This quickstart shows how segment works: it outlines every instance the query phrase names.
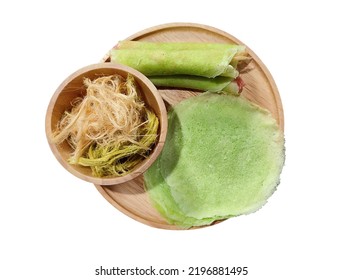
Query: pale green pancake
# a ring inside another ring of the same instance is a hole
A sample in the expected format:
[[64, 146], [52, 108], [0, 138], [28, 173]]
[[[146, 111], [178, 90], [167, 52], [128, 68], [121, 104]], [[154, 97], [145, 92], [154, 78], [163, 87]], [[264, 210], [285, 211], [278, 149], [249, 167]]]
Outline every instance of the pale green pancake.
[[[186, 224], [184, 217], [195, 218], [196, 225], [207, 224], [213, 220], [250, 213], [255, 211], [264, 205], [277, 186], [284, 161], [284, 139], [283, 134], [270, 114], [265, 110], [242, 98], [222, 95], [205, 94], [200, 96], [187, 99], [175, 106], [169, 114], [169, 127], [165, 146], [156, 164], [144, 175], [147, 190], [159, 194], [150, 196], [155, 204], [166, 210], [162, 213], [169, 222], [187, 227], [194, 221], [188, 219]], [[176, 208], [179, 215], [175, 216], [169, 213], [175, 213]], [[160, 183], [156, 183], [152, 178], [158, 178]]]
[[149, 169], [145, 174], [144, 178], [145, 180], [145, 186], [148, 187], [149, 195], [153, 205], [164, 218], [171, 224], [175, 224], [181, 227], [185, 228], [189, 228], [193, 226], [198, 226], [210, 224], [220, 218], [211, 218], [203, 219], [199, 220], [194, 218], [185, 216], [178, 206], [175, 202], [170, 192], [170, 188], [167, 184], [159, 171], [159, 160], [157, 160]]

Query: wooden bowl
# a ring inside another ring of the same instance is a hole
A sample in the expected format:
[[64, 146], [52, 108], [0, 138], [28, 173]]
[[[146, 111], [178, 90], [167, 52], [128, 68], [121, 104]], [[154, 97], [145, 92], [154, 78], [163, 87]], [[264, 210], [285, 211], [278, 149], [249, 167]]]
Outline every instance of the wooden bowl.
[[[165, 105], [162, 98], [154, 85], [141, 73], [129, 67], [123, 65], [106, 63], [100, 63], [85, 67], [75, 72], [65, 79], [57, 89], [52, 97], [47, 110], [45, 126], [47, 138], [51, 149], [53, 153], [62, 166], [71, 173], [79, 178], [94, 184], [109, 185], [114, 185], [127, 182], [139, 176], [156, 160], [162, 149], [165, 141], [167, 130], [167, 113]], [[106, 75], [112, 75], [117, 74], [126, 77], [128, 73], [133, 76], [140, 89], [141, 97], [147, 106], [155, 112], [159, 120], [159, 133], [158, 140], [150, 156], [135, 167], [133, 171], [123, 176], [93, 177], [90, 167], [85, 167], [78, 165], [69, 164], [67, 160], [70, 156], [72, 149], [66, 141], [58, 145], [54, 144], [51, 140], [51, 135], [63, 113], [71, 109], [71, 101], [77, 97], [82, 97], [85, 93], [83, 82], [84, 78], [94, 79]]]

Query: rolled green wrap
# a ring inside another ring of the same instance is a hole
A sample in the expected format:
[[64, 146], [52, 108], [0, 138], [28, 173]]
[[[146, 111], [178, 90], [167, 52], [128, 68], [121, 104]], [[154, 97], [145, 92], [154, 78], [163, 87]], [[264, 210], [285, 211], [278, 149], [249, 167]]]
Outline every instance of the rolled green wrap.
[[239, 73], [234, 67], [229, 64], [236, 52], [231, 50], [219, 50], [213, 49], [203, 50], [199, 49], [191, 50], [180, 50], [160, 49], [156, 50], [152, 49], [125, 49], [121, 50], [113, 49], [111, 52], [111, 61], [127, 65], [139, 71], [147, 76], [158, 75], [174, 75], [179, 74], [200, 76], [210, 78], [218, 76], [223, 76], [235, 78]]
[[214, 78], [207, 78], [198, 76], [184, 75], [162, 75], [158, 76], [150, 76], [149, 78], [155, 86], [160, 87], [174, 87], [181, 88], [198, 90], [212, 92], [218, 92], [226, 94], [239, 95], [241, 88], [237, 81], [231, 78], [219, 76]]
[[235, 52], [240, 53], [245, 51], [245, 46], [241, 45], [221, 43], [217, 43], [195, 42], [159, 42], [137, 41], [132, 41], [124, 40], [117, 43], [116, 49], [147, 49], [156, 50], [160, 49], [167, 50], [175, 50], [173, 51], [182, 50], [194, 50], [198, 49], [203, 50], [210, 49], [225, 50], [230, 49]]
[[[134, 68], [138, 66], [146, 76], [153, 75], [179, 74], [197, 75], [212, 78], [220, 75], [224, 76], [233, 77], [237, 76], [237, 72], [234, 71], [236, 66], [233, 58], [237, 55], [245, 52], [245, 46], [232, 44], [193, 42], [155, 42], [133, 41], [120, 41], [117, 45], [111, 52], [111, 60], [128, 65]], [[200, 66], [204, 66], [210, 68], [205, 71]], [[173, 68], [167, 71], [162, 67]], [[145, 69], [149, 67], [153, 66], [153, 69]]]

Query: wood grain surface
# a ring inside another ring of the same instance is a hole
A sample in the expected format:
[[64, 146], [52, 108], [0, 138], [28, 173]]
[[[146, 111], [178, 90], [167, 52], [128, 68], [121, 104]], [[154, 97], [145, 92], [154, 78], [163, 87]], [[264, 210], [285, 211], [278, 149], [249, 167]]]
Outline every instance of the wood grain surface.
[[[158, 228], [175, 230], [180, 229], [176, 226], [168, 224], [159, 214], [151, 204], [148, 196], [144, 189], [143, 177], [142, 175], [127, 183], [111, 186], [95, 185], [98, 190], [105, 199], [120, 211], [135, 220], [150, 226]], [[208, 42], [245, 44], [227, 32], [208, 26], [199, 24], [187, 23], [171, 23], [152, 27], [137, 33], [127, 38], [118, 38], [118, 41], [123, 39], [130, 40], [162, 42]], [[284, 118], [282, 104], [277, 87], [268, 69], [252, 50], [247, 46], [248, 53], [253, 58], [249, 66], [249, 70], [241, 75], [245, 84], [242, 94], [244, 97], [260, 106], [269, 110], [279, 125], [280, 129], [284, 130]], [[159, 91], [167, 106], [167, 108], [176, 104], [186, 98], [199, 94], [197, 91], [172, 89], [164, 89]], [[103, 62], [109, 62], [109, 52], [102, 59]]]

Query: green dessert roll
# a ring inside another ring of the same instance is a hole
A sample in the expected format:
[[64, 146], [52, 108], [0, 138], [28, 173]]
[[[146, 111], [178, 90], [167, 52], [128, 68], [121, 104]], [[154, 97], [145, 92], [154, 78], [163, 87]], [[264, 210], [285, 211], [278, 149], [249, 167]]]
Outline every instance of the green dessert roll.
[[184, 75], [161, 75], [159, 76], [150, 76], [149, 78], [156, 87], [160, 87], [179, 88], [199, 90], [199, 91], [218, 92], [226, 94], [239, 95], [242, 90], [243, 85], [243, 81], [239, 77], [235, 79], [220, 76], [213, 78], [207, 78], [198, 76]]
[[175, 50], [173, 51], [181, 50], [193, 50], [200, 49], [204, 50], [209, 49], [225, 50], [230, 49], [237, 52], [237, 53], [241, 53], [245, 51], [245, 46], [241, 45], [221, 43], [194, 42], [160, 42], [140, 41], [136, 41], [122, 40], [124, 41], [119, 41], [115, 48], [118, 49], [148, 49], [157, 50], [161, 49], [166, 50]]
[[112, 49], [111, 54], [111, 62], [115, 62], [129, 66], [137, 70], [147, 76], [160, 75], [191, 75], [212, 78], [218, 76], [222, 76], [234, 78], [240, 74], [230, 63], [237, 51], [235, 50], [199, 49], [190, 49], [180, 50], [164, 49], [160, 49]]

